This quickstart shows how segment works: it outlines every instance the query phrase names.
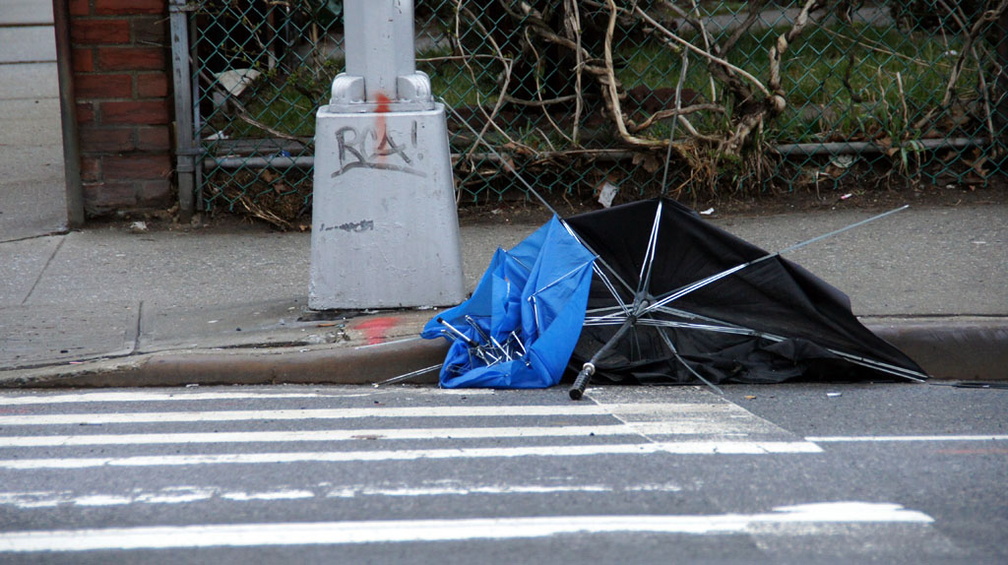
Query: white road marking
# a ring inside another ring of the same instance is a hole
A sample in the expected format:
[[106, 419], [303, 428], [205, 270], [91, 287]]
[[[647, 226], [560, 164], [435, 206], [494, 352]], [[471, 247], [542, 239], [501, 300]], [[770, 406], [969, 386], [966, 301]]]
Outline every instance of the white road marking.
[[541, 494], [570, 493], [594, 493], [613, 492], [614, 488], [598, 485], [567, 485], [553, 486], [531, 485], [458, 486], [447, 485], [439, 487], [424, 487], [380, 488], [368, 487], [337, 490], [332, 490], [325, 495], [329, 498], [352, 498], [360, 496], [417, 497], [434, 496], [465, 496], [470, 495]]
[[853, 443], [876, 442], [939, 442], [960, 441], [971, 442], [994, 441], [1008, 441], [1008, 435], [1001, 435], [994, 434], [990, 435], [927, 435], [887, 436], [819, 436], [805, 437], [806, 441], [821, 443], [842, 443], [849, 442]]
[[456, 459], [474, 458], [563, 457], [665, 453], [686, 455], [727, 454], [777, 454], [818, 453], [822, 451], [815, 443], [801, 441], [683, 441], [672, 443], [651, 443], [475, 448], [325, 452], [253, 453], [137, 456], [119, 457], [18, 459], [0, 460], [0, 468], [13, 470], [76, 469], [103, 467], [141, 467], [240, 464], [300, 463], [311, 462], [330, 463]]
[[208, 444], [343, 441], [404, 440], [425, 439], [484, 439], [507, 438], [662, 435], [697, 435], [714, 433], [739, 438], [748, 435], [741, 432], [727, 433], [724, 426], [712, 422], [694, 423], [687, 421], [627, 425], [622, 423], [581, 426], [527, 426], [452, 428], [415, 428], [403, 429], [393, 428], [284, 431], [210, 432], [176, 433], [16, 436], [0, 437], [0, 448], [49, 447], [61, 447], [107, 445]]
[[236, 492], [222, 493], [221, 498], [234, 501], [265, 501], [286, 500], [315, 498], [314, 492], [302, 489], [284, 489], [284, 490], [250, 493]]
[[[141, 391], [137, 392], [94, 392], [74, 394], [41, 394], [12, 396], [0, 395], [0, 406], [68, 404], [81, 403], [116, 402], [154, 402], [177, 401], [209, 401], [263, 399], [336, 398], [348, 398], [347, 394], [325, 394], [314, 392], [232, 392], [182, 392], [154, 392]], [[363, 396], [358, 393], [350, 396]]]
[[[0, 406], [39, 405], [114, 402], [135, 402], [208, 401], [257, 399], [287, 399], [356, 398], [385, 395], [395, 390], [379, 390], [369, 389], [359, 392], [337, 390], [331, 388], [323, 391], [280, 392], [264, 389], [260, 390], [222, 391], [193, 392], [182, 389], [167, 392], [149, 391], [130, 391], [34, 394], [29, 395], [0, 393]], [[493, 395], [497, 392], [492, 389], [416, 389], [409, 392], [416, 395], [469, 396]]]
[[15, 415], [0, 416], [0, 426], [69, 425], [92, 425], [132, 423], [198, 422], [223, 421], [246, 421], [383, 418], [476, 417], [505, 417], [615, 415], [658, 417], [665, 416], [679, 416], [699, 413], [722, 413], [727, 409], [722, 405], [683, 403], [653, 403], [600, 405], [584, 403], [569, 403], [556, 405], [382, 407], [326, 409], [245, 410], [217, 411], [140, 412], [75, 414]]
[[294, 431], [172, 433], [146, 434], [121, 434], [28, 436], [0, 437], [0, 448], [111, 445], [199, 444], [212, 443], [264, 443], [285, 442], [402, 440], [407, 439], [479, 439], [537, 437], [559, 437], [636, 435], [636, 431], [631, 427], [620, 424], [603, 424], [595, 426], [513, 427], [382, 429], [349, 429]]
[[692, 515], [621, 515], [412, 520], [197, 525], [12, 532], [0, 534], [0, 552], [21, 552], [205, 548], [210, 547], [237, 547], [484, 540], [543, 538], [557, 535], [638, 532], [693, 534], [726, 534], [745, 533], [762, 525], [772, 524], [785, 527], [770, 530], [782, 533], [790, 532], [787, 526], [799, 526], [866, 523], [908, 523], [927, 524], [934, 521], [929, 515], [894, 504], [851, 502], [837, 502], [775, 508], [772, 512], [752, 514]]
[[0, 505], [26, 510], [64, 506], [117, 506], [135, 504], [154, 504], [161, 505], [184, 504], [216, 499], [234, 502], [292, 500], [315, 498], [329, 498], [348, 499], [363, 497], [415, 497], [493, 495], [539, 495], [575, 493], [647, 492], [662, 493], [680, 492], [683, 488], [673, 484], [639, 484], [616, 487], [598, 484], [472, 484], [450, 480], [422, 481], [416, 486], [334, 485], [330, 483], [321, 483], [307, 487], [279, 486], [272, 490], [245, 492], [210, 486], [174, 486], [151, 490], [139, 488], [117, 493], [76, 493], [69, 490], [0, 492]]

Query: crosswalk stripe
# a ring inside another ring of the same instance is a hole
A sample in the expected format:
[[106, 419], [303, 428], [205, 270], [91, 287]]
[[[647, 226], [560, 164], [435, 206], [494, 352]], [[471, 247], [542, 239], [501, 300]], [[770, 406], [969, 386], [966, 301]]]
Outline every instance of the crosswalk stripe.
[[418, 439], [478, 439], [501, 438], [566, 437], [637, 435], [637, 431], [632, 427], [621, 424], [612, 425], [607, 424], [595, 426], [512, 427], [378, 429], [357, 429], [282, 431], [179, 433], [70, 435], [0, 437], [0, 448], [25, 447], [59, 447], [105, 445], [147, 445], [170, 444], [306, 442], [321, 441], [360, 441]]
[[245, 410], [211, 411], [88, 413], [78, 414], [12, 415], [0, 416], [0, 426], [73, 425], [88, 425], [132, 423], [243, 421], [385, 418], [478, 417], [588, 416], [593, 415], [636, 415], [649, 416], [672, 415], [680, 416], [699, 413], [720, 414], [738, 408], [719, 404], [667, 403], [613, 404], [607, 405], [571, 403], [555, 405], [457, 406], [393, 407], [318, 409]]
[[664, 453], [689, 455], [710, 454], [739, 454], [818, 453], [822, 451], [815, 443], [801, 441], [685, 441], [672, 443], [650, 443], [469, 448], [327, 452], [247, 453], [138, 456], [116, 457], [20, 459], [0, 460], [0, 468], [13, 470], [74, 469], [112, 467], [188, 466], [197, 465], [323, 462], [328, 463], [455, 459], [466, 458], [562, 457]]
[[277, 392], [150, 392], [93, 392], [73, 394], [0, 395], [0, 406], [71, 404], [79, 403], [132, 402], [197, 401], [211, 401], [261, 399], [265, 400], [278, 399], [333, 398], [344, 398], [358, 396], [369, 396], [369, 394], [323, 394], [315, 392], [301, 392], [295, 393]]
[[363, 497], [409, 498], [484, 495], [492, 496], [585, 493], [641, 492], [662, 493], [680, 492], [683, 487], [666, 483], [633, 484], [629, 485], [524, 483], [512, 484], [472, 483], [448, 480], [420, 481], [414, 486], [397, 487], [361, 484], [334, 484], [326, 482], [306, 486], [279, 486], [266, 490], [242, 490], [217, 486], [191, 486], [181, 485], [150, 489], [136, 488], [115, 492], [75, 492], [68, 489], [0, 492], [0, 504], [20, 509], [53, 508], [59, 506], [94, 507], [124, 506], [134, 504], [157, 505], [185, 504], [216, 499], [221, 501], [236, 502], [318, 499], [349, 499]]
[[818, 443], [838, 443], [897, 442], [961, 442], [1008, 441], [1008, 435], [916, 435], [896, 436], [892, 435], [884, 436], [821, 436], [807, 437], [806, 440]]
[[[385, 396], [389, 391], [370, 388], [363, 389], [351, 387], [347, 390], [335, 390], [329, 387], [322, 391], [278, 392], [268, 389], [247, 389], [240, 391], [221, 391], [197, 392], [184, 389], [173, 390], [169, 392], [147, 391], [129, 391], [31, 394], [0, 392], [0, 406], [71, 404], [85, 403], [138, 402], [209, 401], [254, 399], [259, 400], [286, 399], [340, 399]], [[492, 389], [418, 389], [410, 392], [419, 395], [456, 396], [490, 396], [497, 392]]]
[[693, 534], [724, 534], [745, 533], [756, 527], [769, 524], [781, 527], [766, 529], [767, 533], [788, 533], [796, 526], [807, 532], [810, 526], [844, 525], [862, 523], [908, 523], [927, 524], [934, 521], [929, 515], [894, 504], [843, 502], [783, 507], [767, 513], [704, 515], [620, 515], [525, 517], [293, 523], [226, 524], [13, 532], [0, 534], [0, 552], [15, 552], [162, 549], [274, 546], [521, 539], [548, 537], [557, 535], [638, 532]]
[[109, 445], [211, 444], [382, 440], [435, 439], [473, 439], [620, 436], [624, 435], [647, 436], [694, 436], [705, 434], [728, 436], [738, 439], [747, 435], [744, 426], [692, 419], [678, 422], [656, 422], [604, 424], [576, 426], [513, 426], [491, 427], [335, 429], [320, 430], [217, 432], [121, 434], [18, 436], [0, 436], [0, 448], [43, 447], [61, 447]]

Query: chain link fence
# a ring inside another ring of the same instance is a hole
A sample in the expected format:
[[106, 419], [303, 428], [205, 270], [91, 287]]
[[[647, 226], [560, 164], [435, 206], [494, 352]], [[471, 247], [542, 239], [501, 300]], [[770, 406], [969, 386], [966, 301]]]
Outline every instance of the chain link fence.
[[[660, 194], [693, 201], [774, 191], [846, 191], [910, 185], [982, 184], [1004, 173], [1008, 124], [1005, 21], [1006, 0], [825, 1], [581, 0], [416, 0], [417, 67], [431, 75], [433, 91], [446, 102], [459, 204], [526, 197], [512, 170], [550, 197], [584, 201], [617, 189], [617, 202]], [[341, 0], [209, 0], [195, 3], [190, 18], [197, 140], [201, 156], [196, 199], [204, 209], [245, 212], [285, 228], [307, 224], [311, 205], [314, 115], [318, 105], [328, 103], [331, 80], [344, 67]]]

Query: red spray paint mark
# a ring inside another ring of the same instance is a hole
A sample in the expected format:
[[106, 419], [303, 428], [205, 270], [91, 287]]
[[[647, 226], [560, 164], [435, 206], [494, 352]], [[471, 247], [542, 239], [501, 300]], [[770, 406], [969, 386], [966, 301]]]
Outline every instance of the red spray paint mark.
[[376, 113], [382, 114], [386, 113], [390, 111], [390, 107], [391, 101], [383, 92], [378, 92], [376, 95], [377, 102], [377, 106], [375, 110]]
[[[377, 105], [374, 112], [378, 115], [375, 121], [375, 130], [379, 149], [384, 145], [387, 138], [386, 125], [386, 119], [385, 114], [389, 112], [391, 101], [385, 93], [380, 91], [376, 93]], [[384, 152], [379, 150], [377, 151], [379, 160], [384, 160], [385, 157]]]
[[385, 342], [387, 338], [388, 331], [399, 325], [399, 319], [392, 317], [381, 317], [367, 320], [356, 325], [353, 329], [359, 330], [363, 332], [368, 345], [373, 345]]

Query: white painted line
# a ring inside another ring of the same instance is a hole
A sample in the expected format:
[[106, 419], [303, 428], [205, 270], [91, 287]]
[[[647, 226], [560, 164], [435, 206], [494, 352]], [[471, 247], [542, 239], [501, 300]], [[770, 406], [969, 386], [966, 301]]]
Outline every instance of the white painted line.
[[272, 490], [250, 492], [229, 490], [213, 486], [172, 486], [153, 490], [137, 489], [114, 493], [102, 492], [77, 493], [70, 490], [0, 492], [0, 505], [25, 510], [63, 506], [121, 506], [133, 504], [154, 504], [161, 505], [184, 504], [216, 499], [234, 502], [288, 500], [315, 498], [327, 498], [348, 499], [364, 497], [393, 497], [398, 498], [448, 496], [491, 495], [538, 495], [564, 493], [648, 492], [661, 493], [681, 492], [682, 488], [673, 484], [644, 484], [615, 487], [597, 484], [566, 485], [550, 484], [470, 484], [457, 481], [424, 481], [415, 487], [384, 487], [360, 484], [354, 485], [334, 485], [330, 483], [321, 483], [304, 487], [278, 486]]
[[1008, 441], [1008, 435], [921, 435], [899, 436], [819, 436], [805, 437], [806, 441], [821, 443], [840, 443], [849, 442], [853, 443], [874, 442], [937, 442], [962, 441], [971, 442], [994, 441]]
[[478, 439], [556, 437], [684, 435], [694, 436], [708, 434], [745, 438], [746, 433], [728, 433], [714, 421], [703, 425], [693, 425], [688, 422], [641, 424], [603, 424], [588, 426], [517, 426], [499, 427], [339, 429], [322, 430], [170, 433], [15, 436], [0, 437], [0, 448], [61, 447], [107, 445], [217, 444], [240, 443], [274, 443], [328, 441], [361, 441], [431, 439]]
[[[137, 392], [99, 392], [72, 394], [41, 394], [12, 396], [0, 395], [0, 406], [35, 405], [110, 402], [153, 402], [176, 401], [209, 401], [263, 399], [334, 398], [347, 398], [347, 395], [322, 394], [314, 392], [282, 393], [270, 392], [186, 392], [152, 392], [141, 391]], [[352, 396], [363, 396], [358, 393]]]
[[[21, 552], [162, 549], [311, 545], [525, 539], [570, 534], [589, 534], [631, 532], [694, 534], [723, 534], [744, 533], [762, 525], [818, 525], [868, 523], [932, 523], [933, 519], [922, 512], [905, 509], [895, 504], [840, 502], [783, 507], [767, 513], [706, 515], [618, 515], [490, 518], [297, 523], [227, 524], [14, 532], [0, 533], [0, 552]], [[785, 527], [771, 530], [784, 533], [792, 531]]]
[[0, 437], [0, 448], [31, 447], [60, 447], [106, 445], [126, 445], [258, 443], [332, 441], [364, 441], [418, 439], [481, 439], [550, 437], [629, 436], [640, 435], [635, 428], [621, 424], [603, 424], [595, 426], [432, 428], [392, 429], [346, 429], [294, 431], [170, 433], [25, 436]]
[[695, 414], [699, 411], [710, 410], [710, 405], [696, 404], [624, 404], [603, 406], [585, 403], [567, 403], [555, 405], [380, 407], [367, 408], [207, 411], [149, 412], [26, 415], [0, 416], [0, 426], [37, 425], [89, 425], [135, 423], [290, 420], [382, 418], [473, 417], [509, 417], [591, 415], [630, 415], [634, 414], [667, 415]]
[[301, 499], [314, 498], [315, 494], [308, 490], [287, 489], [278, 491], [246, 493], [238, 492], [230, 492], [221, 494], [221, 498], [234, 501], [260, 501], [265, 500], [269, 501]]
[[[193, 392], [183, 389], [166, 392], [151, 391], [91, 392], [67, 394], [59, 393], [26, 395], [20, 394], [0, 393], [0, 406], [68, 404], [85, 403], [198, 401], [295, 399], [354, 398], [377, 396], [386, 394], [390, 391], [378, 391], [370, 389], [364, 392], [346, 392], [332, 389], [321, 392], [308, 391], [302, 392], [274, 392], [265, 389], [259, 390], [229, 391], [225, 390]], [[494, 395], [496, 391], [492, 389], [419, 389], [410, 392], [419, 395], [464, 396]]]
[[613, 491], [612, 487], [585, 485], [580, 486], [570, 485], [551, 486], [529, 485], [465, 486], [455, 486], [447, 485], [442, 487], [390, 488], [379, 488], [365, 487], [355, 490], [333, 490], [325, 495], [329, 498], [343, 498], [363, 496], [410, 497], [443, 496], [491, 495], [526, 494], [587, 493], [600, 493]]
[[21, 470], [62, 469], [78, 469], [102, 467], [142, 467], [238, 464], [300, 463], [309, 462], [332, 463], [487, 458], [542, 457], [564, 457], [666, 453], [686, 455], [741, 454], [759, 455], [764, 454], [778, 454], [819, 453], [823, 451], [816, 444], [802, 441], [794, 442], [755, 441], [751, 442], [716, 441], [684, 441], [672, 443], [658, 443], [512, 447], [490, 448], [459, 448], [449, 449], [318, 452], [257, 453], [131, 456], [124, 457], [18, 459], [0, 460], [0, 469]]

